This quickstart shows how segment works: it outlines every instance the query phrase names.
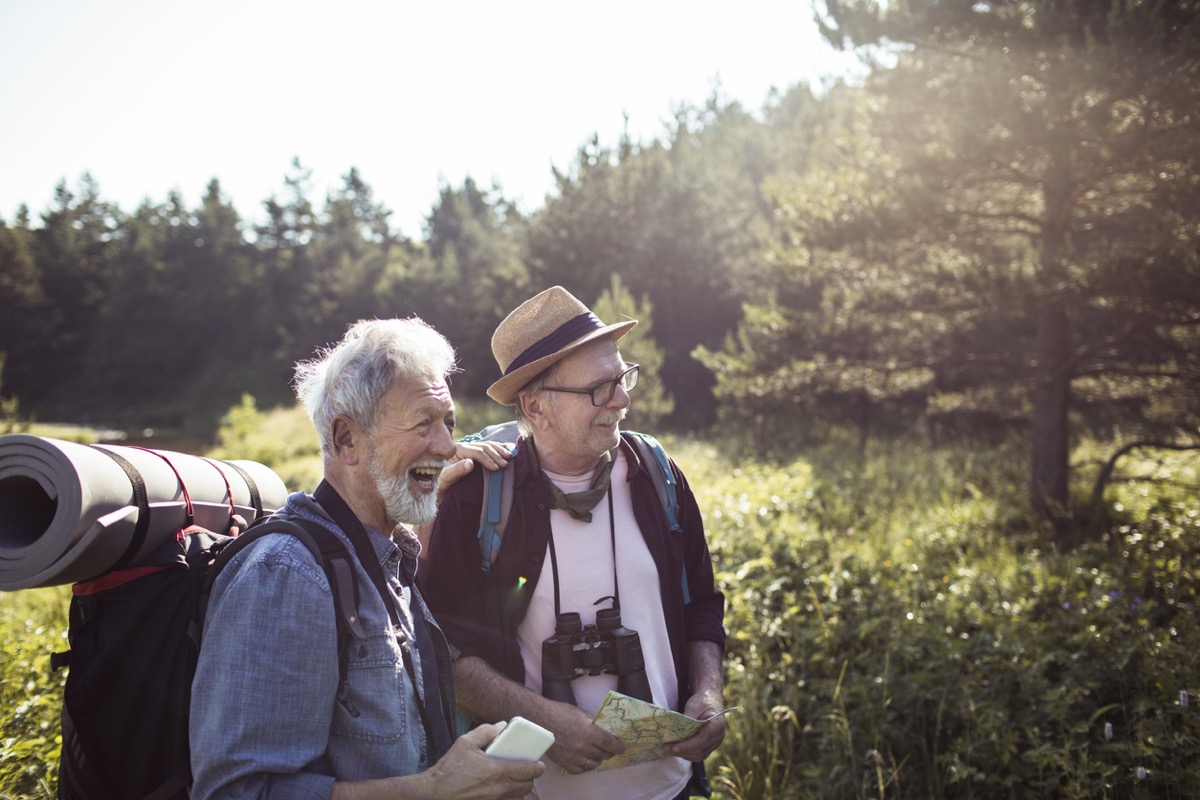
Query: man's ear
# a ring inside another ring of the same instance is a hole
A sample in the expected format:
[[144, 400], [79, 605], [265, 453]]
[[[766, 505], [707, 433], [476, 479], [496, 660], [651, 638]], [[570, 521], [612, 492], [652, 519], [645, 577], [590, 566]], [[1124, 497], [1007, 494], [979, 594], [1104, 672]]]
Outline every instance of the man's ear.
[[538, 392], [518, 394], [517, 401], [530, 427], [534, 429], [539, 429], [544, 418], [545, 402], [544, 395]]
[[357, 445], [362, 432], [347, 418], [339, 415], [332, 421], [332, 438], [334, 454], [339, 461], [348, 465], [358, 464], [360, 454]]

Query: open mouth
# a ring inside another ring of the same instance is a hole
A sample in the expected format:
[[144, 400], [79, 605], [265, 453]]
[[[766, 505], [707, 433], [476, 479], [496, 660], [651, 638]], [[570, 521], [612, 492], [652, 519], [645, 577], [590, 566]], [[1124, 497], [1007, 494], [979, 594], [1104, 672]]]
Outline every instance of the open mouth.
[[410, 469], [409, 474], [410, 479], [422, 489], [431, 490], [436, 487], [437, 481], [442, 469], [440, 466], [418, 466]]

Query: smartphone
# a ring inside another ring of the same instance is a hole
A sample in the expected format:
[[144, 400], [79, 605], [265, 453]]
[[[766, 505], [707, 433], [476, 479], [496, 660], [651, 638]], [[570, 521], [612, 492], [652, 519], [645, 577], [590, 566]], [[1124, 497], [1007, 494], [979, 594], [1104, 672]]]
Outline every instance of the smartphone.
[[555, 738], [551, 732], [536, 724], [519, 716], [514, 716], [486, 749], [485, 753], [494, 757], [507, 760], [538, 760], [554, 742]]

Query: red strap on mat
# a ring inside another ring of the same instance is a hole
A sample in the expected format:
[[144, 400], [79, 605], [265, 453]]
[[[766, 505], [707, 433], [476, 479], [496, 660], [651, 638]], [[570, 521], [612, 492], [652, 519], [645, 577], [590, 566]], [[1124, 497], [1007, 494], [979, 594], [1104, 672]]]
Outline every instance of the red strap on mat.
[[164, 461], [175, 475], [185, 502], [186, 514], [186, 518], [183, 528], [188, 528], [192, 526], [195, 518], [194, 513], [194, 508], [186, 485], [178, 470], [167, 456], [160, 452], [147, 448], [139, 446], [131, 446], [135, 449], [142, 450], [159, 457]]
[[108, 573], [91, 580], [77, 583], [72, 586], [72, 594], [76, 596], [87, 596], [111, 589], [143, 576], [171, 568], [176, 564], [165, 564], [129, 568]]

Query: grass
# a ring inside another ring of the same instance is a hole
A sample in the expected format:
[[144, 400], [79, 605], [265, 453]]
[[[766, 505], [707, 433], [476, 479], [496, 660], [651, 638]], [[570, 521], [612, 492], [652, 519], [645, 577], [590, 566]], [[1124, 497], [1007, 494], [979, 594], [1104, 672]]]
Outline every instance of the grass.
[[[1170, 476], [1169, 482], [1117, 481], [1107, 494], [1104, 526], [1088, 543], [1065, 552], [1032, 519], [1023, 500], [1024, 459], [1015, 447], [933, 449], [906, 441], [873, 447], [862, 456], [845, 448], [812, 449], [781, 464], [734, 458], [710, 442], [664, 436], [664, 443], [683, 467], [706, 517], [715, 566], [728, 600], [727, 701], [741, 707], [708, 766], [718, 800], [818, 798], [1200, 798], [1200, 721], [1195, 714], [1200, 677], [1200, 501], [1196, 500], [1196, 455], [1131, 456], [1124, 477]], [[46, 655], [64, 644], [66, 590], [59, 587], [0, 596], [3, 738], [0, 742], [0, 797], [50, 797], [56, 761], [57, 711], [63, 677], [46, 672]], [[299, 485], [309, 487], [313, 440], [303, 443], [304, 419], [293, 410], [262, 412], [245, 403], [226, 420], [219, 455], [256, 456]], [[1076, 454], [1084, 462], [1105, 447], [1089, 441]]]

